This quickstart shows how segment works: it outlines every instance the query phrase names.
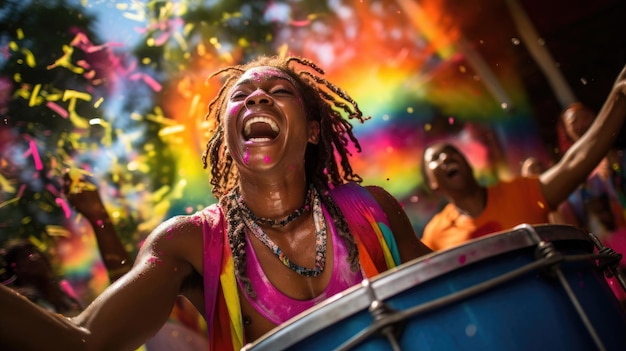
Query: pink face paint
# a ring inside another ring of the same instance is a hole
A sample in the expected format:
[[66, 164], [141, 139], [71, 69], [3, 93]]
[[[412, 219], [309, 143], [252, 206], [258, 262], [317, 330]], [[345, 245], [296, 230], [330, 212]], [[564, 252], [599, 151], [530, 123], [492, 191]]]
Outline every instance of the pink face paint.
[[243, 159], [244, 164], [248, 164], [250, 156], [250, 152], [249, 148], [246, 148], [246, 149]]
[[272, 159], [268, 156], [264, 156], [264, 159], [263, 159], [265, 163], [269, 163], [271, 160]]
[[238, 114], [239, 106], [235, 105], [236, 106], [232, 106], [229, 112], [229, 115], [234, 116]]

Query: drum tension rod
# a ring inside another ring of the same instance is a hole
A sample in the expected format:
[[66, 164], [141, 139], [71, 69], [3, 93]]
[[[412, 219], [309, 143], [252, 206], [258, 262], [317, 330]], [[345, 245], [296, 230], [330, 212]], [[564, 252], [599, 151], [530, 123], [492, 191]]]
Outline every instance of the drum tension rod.
[[[371, 302], [368, 310], [374, 319], [373, 323], [368, 330], [374, 331], [388, 340], [391, 346], [394, 351], [401, 351], [401, 348], [398, 339], [402, 332], [404, 325], [395, 318], [391, 318], [399, 312], [397, 311], [387, 305], [378, 298], [368, 279], [364, 279], [361, 284], [368, 295]], [[358, 337], [356, 343], [350, 346], [344, 345], [349, 348], [359, 343], [359, 339]]]
[[[555, 248], [553, 243], [539, 240], [535, 253], [537, 258], [541, 259], [558, 258], [555, 263], [547, 267], [548, 274], [553, 277], [557, 277], [586, 328], [599, 351], [604, 351], [606, 350], [600, 338], [585, 312], [560, 268], [560, 264], [564, 261], [563, 255]], [[525, 226], [524, 229], [531, 231], [532, 236], [539, 238], [539, 236], [532, 226]]]
[[615, 277], [624, 291], [626, 292], [626, 280], [623, 273], [619, 268], [619, 265], [622, 258], [622, 254], [618, 253], [611, 248], [603, 245], [597, 236], [592, 233], [588, 233], [589, 236], [596, 247], [598, 249], [598, 253], [604, 257], [599, 259], [598, 260], [598, 265], [600, 269], [604, 272], [607, 278]]

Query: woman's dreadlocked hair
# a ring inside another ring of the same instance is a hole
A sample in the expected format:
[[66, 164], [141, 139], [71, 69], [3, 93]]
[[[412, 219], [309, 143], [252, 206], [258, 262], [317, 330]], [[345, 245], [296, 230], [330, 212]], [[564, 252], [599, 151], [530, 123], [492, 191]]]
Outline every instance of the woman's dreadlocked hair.
[[[355, 271], [358, 266], [358, 252], [353, 238], [349, 233], [348, 225], [329, 192], [329, 184], [336, 185], [349, 181], [362, 182], [361, 177], [354, 173], [349, 161], [350, 152], [348, 148], [351, 142], [359, 153], [362, 149], [353, 132], [349, 119], [356, 119], [362, 123], [366, 120], [355, 101], [344, 91], [323, 78], [324, 71], [311, 61], [297, 57], [260, 57], [246, 64], [224, 68], [208, 77], [225, 76], [225, 82], [209, 105], [209, 109], [206, 119], [216, 127], [212, 136], [202, 157], [204, 168], [210, 167], [212, 192], [219, 200], [228, 222], [228, 235], [237, 277], [244, 282], [250, 294], [255, 295], [245, 274], [245, 227], [238, 218], [240, 217], [226, 195], [238, 187], [238, 173], [231, 157], [226, 151], [222, 115], [228, 102], [228, 93], [242, 74], [250, 68], [265, 66], [277, 68], [292, 77], [302, 95], [307, 119], [320, 122], [321, 140], [317, 145], [308, 143], [305, 155], [305, 167], [307, 182], [312, 184], [317, 188], [323, 203], [333, 218], [334, 224], [349, 249], [348, 260]], [[342, 113], [348, 115], [346, 120]]]

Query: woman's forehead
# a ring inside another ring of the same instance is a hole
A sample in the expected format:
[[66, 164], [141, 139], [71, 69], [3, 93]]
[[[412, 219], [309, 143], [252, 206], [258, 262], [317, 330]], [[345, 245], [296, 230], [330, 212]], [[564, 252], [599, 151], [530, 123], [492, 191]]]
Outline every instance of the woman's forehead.
[[238, 81], [238, 84], [248, 81], [259, 81], [276, 78], [280, 78], [285, 79], [293, 83], [293, 79], [285, 72], [277, 67], [267, 66], [261, 66], [249, 69], [245, 72], [241, 76]]
[[453, 146], [451, 144], [445, 143], [439, 143], [428, 146], [424, 153], [425, 159], [444, 152], [449, 153], [459, 154], [458, 150]]

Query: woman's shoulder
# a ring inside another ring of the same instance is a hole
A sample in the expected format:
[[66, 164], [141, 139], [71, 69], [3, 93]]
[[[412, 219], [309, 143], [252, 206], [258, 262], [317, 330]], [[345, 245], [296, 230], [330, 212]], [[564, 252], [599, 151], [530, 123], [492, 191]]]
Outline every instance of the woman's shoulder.
[[221, 210], [218, 204], [213, 204], [193, 213], [189, 214], [176, 215], [171, 217], [156, 227], [151, 235], [162, 236], [171, 236], [175, 234], [180, 235], [196, 235], [201, 234], [204, 226], [208, 224], [212, 225], [222, 220], [223, 218]]
[[156, 227], [148, 236], [142, 246], [149, 245], [178, 254], [182, 256], [186, 256], [191, 251], [201, 250], [203, 246], [203, 235], [204, 229], [207, 224], [214, 225], [222, 220], [221, 209], [216, 205], [211, 205], [199, 211], [189, 214], [176, 215], [166, 220]]

